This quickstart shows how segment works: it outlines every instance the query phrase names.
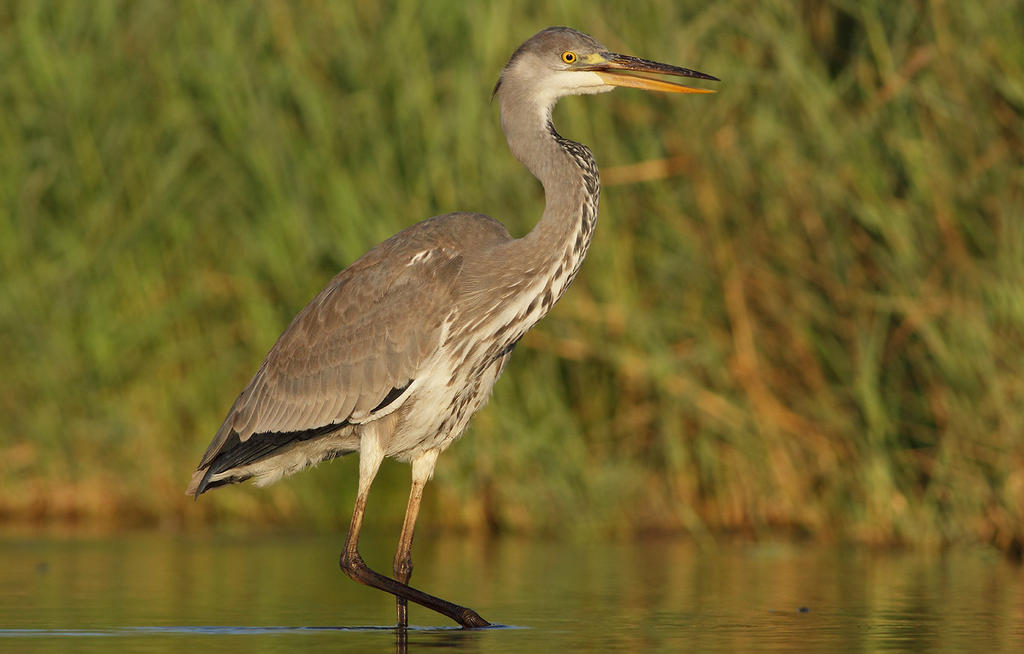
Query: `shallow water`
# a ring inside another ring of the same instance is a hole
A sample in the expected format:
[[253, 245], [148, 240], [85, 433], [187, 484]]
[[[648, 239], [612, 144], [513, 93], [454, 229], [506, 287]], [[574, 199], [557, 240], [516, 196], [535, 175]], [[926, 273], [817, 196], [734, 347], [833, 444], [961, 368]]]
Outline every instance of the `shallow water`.
[[[409, 651], [443, 648], [491, 652], [552, 651], [743, 651], [747, 650], [826, 651], [1017, 651], [1024, 639], [1024, 572], [991, 552], [890, 553], [784, 545], [750, 545], [700, 549], [685, 541], [652, 539], [624, 542], [439, 537], [423, 532], [414, 549], [413, 585], [474, 609], [501, 628], [465, 631], [426, 609], [410, 605]], [[394, 603], [387, 595], [347, 580], [336, 566], [342, 536], [246, 534], [55, 536], [5, 533], [0, 540], [0, 651], [35, 652], [183, 651], [316, 652], [401, 650], [392, 629]], [[389, 538], [366, 534], [361, 548], [369, 565], [388, 571], [394, 545]]]

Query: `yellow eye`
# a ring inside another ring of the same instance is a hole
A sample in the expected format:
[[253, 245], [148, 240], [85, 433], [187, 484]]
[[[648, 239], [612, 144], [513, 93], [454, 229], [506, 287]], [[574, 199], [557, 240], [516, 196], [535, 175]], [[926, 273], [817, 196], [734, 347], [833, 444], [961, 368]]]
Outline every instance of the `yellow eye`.
[[577, 56], [574, 52], [570, 51], [564, 51], [561, 56], [562, 61], [568, 64], [574, 64], [577, 60]]

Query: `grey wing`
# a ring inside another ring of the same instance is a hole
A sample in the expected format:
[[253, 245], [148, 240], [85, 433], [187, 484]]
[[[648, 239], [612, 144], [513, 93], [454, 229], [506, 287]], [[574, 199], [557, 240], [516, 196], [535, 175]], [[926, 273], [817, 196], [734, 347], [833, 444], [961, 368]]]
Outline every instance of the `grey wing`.
[[210, 475], [263, 458], [285, 444], [329, 433], [347, 425], [367, 422], [395, 410], [404, 400], [403, 393], [440, 344], [445, 322], [453, 313], [453, 291], [463, 258], [444, 246], [427, 249], [385, 247], [370, 253], [335, 277], [295, 318], [270, 351], [252, 380], [239, 396], [202, 459], [197, 471], [209, 469], [197, 487], [195, 477], [189, 491], [203, 492]]

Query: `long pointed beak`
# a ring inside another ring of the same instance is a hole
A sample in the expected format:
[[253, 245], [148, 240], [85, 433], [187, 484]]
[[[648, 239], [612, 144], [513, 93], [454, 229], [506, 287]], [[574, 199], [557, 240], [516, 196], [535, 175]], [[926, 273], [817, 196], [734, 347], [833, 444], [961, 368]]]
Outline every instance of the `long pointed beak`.
[[680, 93], [715, 93], [714, 90], [689, 87], [673, 82], [642, 74], [646, 73], [720, 81], [717, 77], [693, 70], [620, 54], [607, 52], [600, 55], [594, 55], [592, 60], [585, 62], [585, 67], [597, 74], [609, 85], [636, 88], [653, 91]]

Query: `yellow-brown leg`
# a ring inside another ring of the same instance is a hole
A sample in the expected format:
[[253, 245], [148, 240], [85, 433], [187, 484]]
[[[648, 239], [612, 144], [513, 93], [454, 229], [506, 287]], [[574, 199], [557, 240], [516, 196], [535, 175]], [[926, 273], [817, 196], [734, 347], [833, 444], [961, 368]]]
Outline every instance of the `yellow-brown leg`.
[[[365, 564], [358, 551], [358, 543], [369, 490], [383, 457], [382, 449], [365, 439], [360, 451], [360, 476], [358, 493], [344, 549], [339, 560], [340, 567], [353, 580], [395, 595], [401, 608], [405, 608], [401, 600], [412, 601], [449, 617], [464, 627], [473, 628], [489, 626], [488, 622], [471, 609], [460, 606], [410, 587], [406, 583], [389, 578], [374, 571]], [[433, 463], [436, 458], [435, 452], [424, 477], [425, 460], [420, 466], [419, 476], [416, 469], [422, 458], [413, 463], [413, 489], [410, 496], [410, 508], [414, 509], [411, 516], [407, 513], [399, 548], [404, 563], [408, 568], [406, 580], [411, 572], [411, 545], [413, 528], [423, 487], [433, 469]], [[413, 494], [418, 497], [413, 507]], [[399, 630], [404, 629], [405, 625], [400, 623]], [[396, 569], [399, 560], [396, 554]]]

